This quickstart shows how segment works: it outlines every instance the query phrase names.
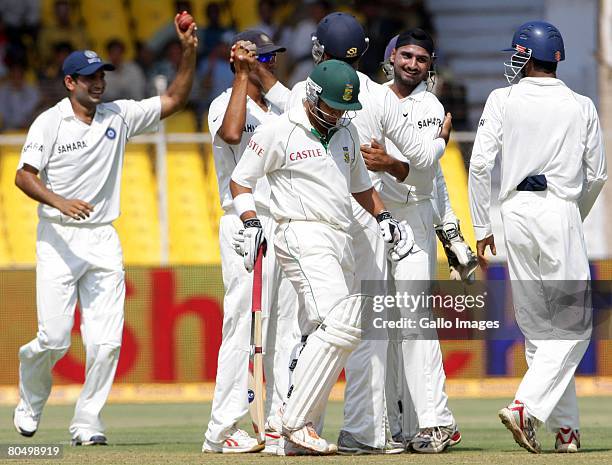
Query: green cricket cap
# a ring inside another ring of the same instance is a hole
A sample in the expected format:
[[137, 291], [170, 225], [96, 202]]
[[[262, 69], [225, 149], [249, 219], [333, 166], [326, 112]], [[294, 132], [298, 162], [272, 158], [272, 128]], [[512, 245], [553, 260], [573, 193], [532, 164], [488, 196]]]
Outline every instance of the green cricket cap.
[[332, 59], [319, 63], [310, 74], [309, 78], [317, 87], [316, 89], [319, 96], [324, 102], [332, 108], [339, 110], [361, 110], [362, 106], [358, 99], [360, 85], [359, 78], [353, 67], [342, 61]]

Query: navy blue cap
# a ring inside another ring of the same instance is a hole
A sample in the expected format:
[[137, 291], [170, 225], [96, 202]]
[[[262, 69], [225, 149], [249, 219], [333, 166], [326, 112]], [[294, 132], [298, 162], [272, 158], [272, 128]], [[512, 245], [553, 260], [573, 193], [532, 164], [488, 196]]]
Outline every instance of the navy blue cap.
[[362, 27], [355, 17], [349, 14], [340, 12], [334, 12], [323, 18], [319, 23], [316, 30], [315, 35], [319, 43], [324, 46], [324, 52], [334, 58], [342, 60], [356, 58], [362, 56], [368, 47], [368, 40]]
[[249, 29], [240, 33], [235, 36], [232, 43], [235, 43], [241, 40], [249, 41], [256, 45], [256, 53], [260, 55], [279, 52], [285, 52], [287, 48], [275, 44], [269, 36], [261, 30], [253, 29]]
[[87, 76], [93, 74], [100, 69], [111, 71], [115, 70], [115, 66], [109, 63], [102, 62], [99, 56], [94, 51], [88, 50], [79, 50], [71, 53], [63, 62], [62, 70], [64, 75], [71, 75], [75, 74]]

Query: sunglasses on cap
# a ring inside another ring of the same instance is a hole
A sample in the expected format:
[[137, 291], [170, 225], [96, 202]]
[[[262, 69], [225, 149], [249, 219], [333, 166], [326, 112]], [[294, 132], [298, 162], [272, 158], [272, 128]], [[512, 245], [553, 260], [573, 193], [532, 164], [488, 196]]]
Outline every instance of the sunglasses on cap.
[[257, 57], [257, 60], [262, 63], [269, 63], [275, 61], [276, 57], [276, 53], [265, 53], [267, 54], [262, 54]]

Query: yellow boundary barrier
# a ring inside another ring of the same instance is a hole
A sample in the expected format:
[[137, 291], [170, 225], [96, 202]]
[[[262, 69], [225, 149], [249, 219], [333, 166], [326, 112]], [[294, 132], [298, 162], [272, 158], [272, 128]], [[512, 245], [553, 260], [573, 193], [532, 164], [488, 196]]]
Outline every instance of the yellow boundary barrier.
[[[109, 403], [167, 403], [208, 402], [212, 400], [214, 389], [214, 383], [135, 384], [118, 383], [113, 386], [109, 399]], [[520, 382], [520, 378], [484, 378], [482, 379], [451, 379], [446, 381], [446, 391], [450, 398], [485, 398], [512, 397]], [[578, 376], [576, 380], [577, 392], [579, 396], [612, 396], [612, 377], [584, 377]], [[81, 385], [75, 384], [54, 386], [48, 404], [53, 405], [66, 405], [75, 403], [81, 390]], [[0, 386], [0, 405], [9, 406], [17, 405], [18, 400], [18, 388], [14, 386]], [[330, 400], [339, 401], [343, 400], [344, 390], [344, 383], [338, 382], [332, 390]]]

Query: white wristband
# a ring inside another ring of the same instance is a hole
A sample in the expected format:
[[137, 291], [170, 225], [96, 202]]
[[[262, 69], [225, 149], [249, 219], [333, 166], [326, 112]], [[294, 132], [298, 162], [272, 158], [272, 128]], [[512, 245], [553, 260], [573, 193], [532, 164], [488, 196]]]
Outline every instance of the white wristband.
[[252, 193], [244, 193], [240, 194], [233, 199], [233, 206], [239, 216], [240, 216], [247, 211], [256, 211], [254, 197]]

